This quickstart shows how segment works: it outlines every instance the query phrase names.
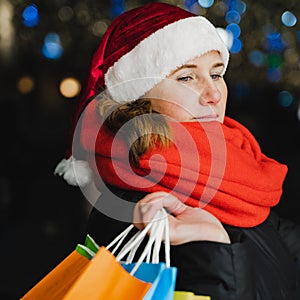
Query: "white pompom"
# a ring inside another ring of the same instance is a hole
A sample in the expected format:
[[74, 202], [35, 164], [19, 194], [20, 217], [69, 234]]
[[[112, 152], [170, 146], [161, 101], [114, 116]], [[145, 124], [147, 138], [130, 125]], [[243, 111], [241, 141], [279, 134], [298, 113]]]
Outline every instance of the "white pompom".
[[57, 166], [54, 172], [55, 175], [63, 176], [63, 177], [67, 182], [69, 184], [75, 186], [83, 187], [90, 183], [92, 180], [92, 171], [87, 161], [80, 160], [76, 160], [72, 155], [69, 159], [63, 159]]

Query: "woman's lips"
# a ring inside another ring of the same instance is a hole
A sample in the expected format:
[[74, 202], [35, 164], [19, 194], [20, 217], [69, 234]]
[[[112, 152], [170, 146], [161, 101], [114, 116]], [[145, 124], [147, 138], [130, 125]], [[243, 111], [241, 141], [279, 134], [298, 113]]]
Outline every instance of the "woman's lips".
[[219, 115], [217, 114], [209, 114], [211, 115], [207, 115], [196, 117], [192, 118], [199, 121], [215, 121], [219, 119]]

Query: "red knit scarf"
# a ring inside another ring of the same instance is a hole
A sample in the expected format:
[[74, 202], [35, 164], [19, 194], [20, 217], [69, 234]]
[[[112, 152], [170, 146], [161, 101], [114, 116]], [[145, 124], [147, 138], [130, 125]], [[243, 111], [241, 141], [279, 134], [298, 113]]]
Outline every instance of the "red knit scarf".
[[170, 122], [173, 144], [165, 150], [155, 149], [142, 156], [140, 160], [140, 168], [134, 170], [129, 167], [128, 156], [128, 147], [124, 141], [118, 137], [114, 137], [109, 131], [102, 127], [98, 133], [101, 122], [96, 112], [96, 101], [92, 101], [85, 113], [82, 124], [81, 139], [82, 145], [89, 154], [88, 158], [94, 168], [94, 172], [99, 174], [104, 182], [123, 189], [138, 190], [149, 192], [160, 191], [171, 192], [186, 204], [195, 207], [202, 207], [213, 214], [223, 223], [240, 227], [250, 227], [255, 226], [263, 222], [269, 214], [270, 208], [278, 203], [282, 192], [282, 184], [287, 171], [287, 167], [264, 155], [252, 134], [238, 122], [226, 117], [224, 123], [212, 122], [203, 123], [193, 122], [178, 123]]

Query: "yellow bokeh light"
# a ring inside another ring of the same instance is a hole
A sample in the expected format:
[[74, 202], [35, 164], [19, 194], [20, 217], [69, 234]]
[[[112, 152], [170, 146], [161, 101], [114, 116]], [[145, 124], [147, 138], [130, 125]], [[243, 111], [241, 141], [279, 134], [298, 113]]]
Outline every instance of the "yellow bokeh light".
[[61, 81], [60, 86], [59, 88], [62, 95], [67, 98], [72, 98], [78, 95], [80, 91], [81, 87], [81, 85], [77, 79], [70, 77], [68, 78], [66, 78]]
[[18, 90], [23, 94], [27, 94], [31, 92], [33, 90], [34, 86], [34, 81], [31, 77], [27, 76], [23, 76], [18, 80], [17, 85]]

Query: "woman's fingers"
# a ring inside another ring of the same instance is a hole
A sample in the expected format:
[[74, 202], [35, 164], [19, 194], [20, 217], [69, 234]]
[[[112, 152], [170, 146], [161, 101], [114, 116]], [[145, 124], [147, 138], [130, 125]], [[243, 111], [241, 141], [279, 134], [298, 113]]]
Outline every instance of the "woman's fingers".
[[212, 214], [200, 208], [195, 208], [187, 206], [181, 202], [178, 198], [165, 192], [155, 192], [146, 196], [136, 204], [134, 211], [134, 224], [138, 229], [142, 229], [150, 222], [155, 220], [155, 214], [164, 207], [170, 213], [169, 217], [170, 238], [171, 244], [177, 245], [191, 241], [205, 240], [230, 243], [229, 237], [220, 221]]
[[165, 208], [169, 211], [168, 212], [176, 216], [176, 215], [180, 214], [184, 211], [186, 207], [178, 198], [174, 196], [169, 193], [163, 192], [155, 192], [145, 196], [139, 203], [142, 207], [143, 212], [149, 211], [152, 207], [156, 211], [160, 209]]
[[163, 208], [164, 208], [170, 213], [176, 216], [184, 211], [186, 207], [182, 202], [175, 197], [165, 192], [156, 192], [147, 195], [143, 199], [139, 201], [135, 207], [134, 214], [134, 223], [136, 227], [140, 229], [144, 227], [148, 223], [153, 220], [157, 212]]

